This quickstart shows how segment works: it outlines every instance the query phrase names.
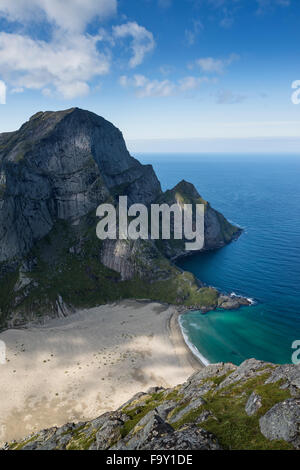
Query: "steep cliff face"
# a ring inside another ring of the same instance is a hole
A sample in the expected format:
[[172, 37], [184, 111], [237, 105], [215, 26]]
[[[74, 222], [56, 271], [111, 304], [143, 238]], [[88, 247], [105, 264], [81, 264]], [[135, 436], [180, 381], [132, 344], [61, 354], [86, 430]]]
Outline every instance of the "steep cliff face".
[[[212, 208], [208, 202], [201, 197], [195, 187], [190, 183], [183, 180], [172, 189], [158, 196], [157, 202], [161, 204], [165, 203], [169, 205], [178, 204], [182, 206], [185, 204], [191, 204], [193, 205], [200, 204], [204, 205], [204, 229], [205, 237], [203, 250], [214, 250], [223, 247], [241, 234], [241, 229], [228, 222], [222, 214]], [[176, 240], [172, 240], [168, 241], [160, 240], [158, 244], [160, 248], [169, 258], [175, 259], [183, 256], [187, 256], [193, 253], [185, 250], [185, 240], [180, 241]], [[195, 213], [193, 219], [195, 223]]]
[[[142, 203], [187, 201], [193, 203], [203, 201], [193, 186], [183, 181], [171, 191], [162, 193], [160, 184], [151, 166], [141, 164], [129, 154], [121, 132], [106, 120], [90, 112], [73, 108], [65, 111], [37, 113], [16, 132], [0, 134], [0, 326], [11, 326], [21, 324], [38, 316], [63, 314], [79, 306], [89, 306], [125, 297], [140, 297], [206, 308], [215, 308], [218, 304], [218, 293], [213, 289], [205, 288], [189, 273], [184, 274], [166, 259], [185, 255], [183, 244], [159, 243], [152, 241], [110, 241], [102, 242], [96, 238], [96, 209], [100, 203], [109, 202], [117, 205], [118, 196], [128, 196], [128, 203]], [[204, 201], [206, 209], [205, 226], [205, 249], [216, 249], [231, 241], [238, 232], [222, 215], [215, 211]]]
[[211, 365], [197, 372], [184, 383], [172, 389], [155, 388], [143, 393], [139, 393], [116, 411], [109, 412], [92, 421], [76, 424], [67, 424], [61, 428], [53, 428], [36, 433], [20, 442], [14, 442], [6, 445], [5, 450], [171, 450], [287, 450], [300, 449], [300, 367], [291, 365], [276, 366], [272, 364], [251, 359], [246, 361], [239, 367], [223, 363]]
[[67, 111], [39, 113], [34, 116], [16, 132], [2, 135], [0, 141], [1, 184], [0, 217], [0, 261], [7, 261], [27, 253], [36, 241], [44, 237], [53, 227], [58, 219], [74, 222], [96, 208], [101, 203], [108, 199], [109, 195], [120, 187], [125, 191], [131, 202], [151, 203], [161, 191], [159, 182], [151, 166], [143, 166], [128, 154], [121, 132], [104, 119], [88, 112], [76, 108]]

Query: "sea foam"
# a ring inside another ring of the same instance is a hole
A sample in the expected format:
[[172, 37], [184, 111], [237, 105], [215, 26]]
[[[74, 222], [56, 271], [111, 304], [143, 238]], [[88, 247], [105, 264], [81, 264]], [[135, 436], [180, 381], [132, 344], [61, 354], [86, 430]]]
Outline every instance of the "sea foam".
[[182, 315], [180, 315], [178, 319], [178, 321], [184, 340], [186, 344], [196, 358], [201, 361], [201, 363], [205, 366], [206, 366], [210, 365], [210, 361], [201, 354], [196, 346], [192, 344], [189, 340], [187, 332], [185, 328], [183, 327], [181, 319]]

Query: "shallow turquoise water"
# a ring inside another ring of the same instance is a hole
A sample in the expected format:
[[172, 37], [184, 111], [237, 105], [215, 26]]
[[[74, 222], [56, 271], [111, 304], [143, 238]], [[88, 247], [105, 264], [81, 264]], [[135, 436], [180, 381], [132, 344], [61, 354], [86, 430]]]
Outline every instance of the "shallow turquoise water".
[[152, 162], [165, 190], [173, 186], [183, 178], [194, 183], [201, 195], [230, 220], [243, 227], [245, 231], [239, 240], [220, 250], [195, 256], [179, 262], [182, 268], [193, 272], [196, 276], [209, 285], [215, 286], [227, 293], [233, 292], [255, 299], [256, 305], [235, 311], [218, 311], [203, 315], [199, 312], [191, 312], [181, 317], [182, 325], [189, 340], [209, 362], [228, 361], [237, 364], [250, 357], [280, 363], [291, 362], [292, 342], [300, 339], [300, 158], [281, 156], [243, 156], [239, 158], [228, 155], [179, 155], [173, 156], [143, 155], [143, 161]]

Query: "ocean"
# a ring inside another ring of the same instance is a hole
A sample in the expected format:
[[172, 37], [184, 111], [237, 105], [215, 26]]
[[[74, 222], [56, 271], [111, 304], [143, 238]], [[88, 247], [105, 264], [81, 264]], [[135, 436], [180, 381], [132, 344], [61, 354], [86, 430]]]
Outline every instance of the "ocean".
[[292, 343], [300, 338], [300, 156], [243, 155], [239, 156], [224, 154], [197, 155], [178, 154], [174, 155], [144, 154], [137, 157], [144, 163], [152, 163], [164, 189], [169, 189], [183, 179], [193, 183], [203, 198], [209, 201], [213, 207], [223, 213], [230, 221], [244, 229], [242, 236], [236, 241], [220, 250], [196, 255], [178, 262], [180, 267], [191, 272], [208, 285], [214, 286], [226, 293], [234, 293], [254, 299], [255, 304], [236, 311], [216, 311], [203, 315], [197, 310], [181, 316], [180, 321], [186, 340], [194, 351], [207, 363], [230, 362], [238, 365], [246, 359], [253, 358], [278, 363], [292, 363]]

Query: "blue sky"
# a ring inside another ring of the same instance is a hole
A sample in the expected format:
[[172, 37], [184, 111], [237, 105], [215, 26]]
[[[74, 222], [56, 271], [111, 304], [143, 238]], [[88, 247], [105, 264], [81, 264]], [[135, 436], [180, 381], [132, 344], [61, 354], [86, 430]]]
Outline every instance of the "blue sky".
[[291, 100], [293, 82], [300, 79], [300, 0], [15, 0], [0, 0], [0, 103], [0, 131], [14, 130], [38, 110], [56, 110], [77, 106], [94, 111], [110, 120], [122, 130], [131, 150], [135, 152], [150, 151], [175, 151], [180, 148], [190, 151], [277, 151], [298, 151], [300, 139], [300, 105], [293, 104]]

